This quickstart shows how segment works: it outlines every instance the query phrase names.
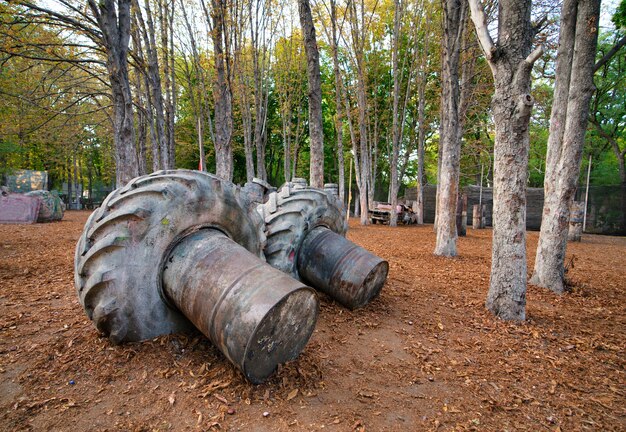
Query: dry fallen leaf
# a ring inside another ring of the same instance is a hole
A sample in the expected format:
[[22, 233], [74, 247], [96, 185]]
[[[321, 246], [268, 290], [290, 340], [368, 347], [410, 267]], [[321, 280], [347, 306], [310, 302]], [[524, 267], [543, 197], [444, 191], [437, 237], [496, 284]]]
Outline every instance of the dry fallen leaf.
[[293, 389], [287, 396], [287, 400], [290, 400], [296, 397], [298, 393], [298, 389]]
[[213, 394], [214, 398], [223, 403], [227, 405], [228, 404], [228, 400], [225, 398], [217, 394]]
[[170, 404], [170, 405], [174, 405], [175, 401], [176, 401], [175, 397], [175, 393], [172, 393], [168, 398], [168, 400]]

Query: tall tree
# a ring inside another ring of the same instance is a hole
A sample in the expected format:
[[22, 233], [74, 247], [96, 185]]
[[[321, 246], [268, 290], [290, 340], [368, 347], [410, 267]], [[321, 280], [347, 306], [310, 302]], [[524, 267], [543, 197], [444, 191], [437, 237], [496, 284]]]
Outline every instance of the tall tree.
[[114, 138], [116, 165], [116, 184], [119, 188], [138, 175], [138, 168], [139, 164], [135, 147], [135, 138], [133, 118], [133, 103], [129, 78], [128, 65], [128, 54], [131, 26], [131, 0], [118, 0], [117, 4], [112, 0], [103, 0], [96, 4], [95, 0], [89, 0], [88, 4], [98, 24], [101, 34], [102, 44], [105, 48], [107, 56], [107, 68], [111, 85], [114, 108]]
[[564, 269], [569, 222], [570, 206], [576, 190], [580, 167], [585, 134], [588, 122], [589, 104], [594, 91], [593, 77], [599, 24], [600, 0], [565, 0], [562, 7], [560, 36], [557, 57], [555, 93], [551, 116], [544, 185], [545, 196], [542, 221], [533, 277], [531, 283], [550, 289], [560, 294], [565, 290]]
[[[199, 149], [200, 169], [206, 171], [205, 151], [204, 150], [203, 139], [205, 119], [208, 126], [209, 135], [213, 144], [215, 140], [213, 124], [209, 107], [209, 85], [207, 85], [206, 77], [207, 73], [201, 64], [201, 58], [196, 37], [196, 32], [193, 26], [184, 2], [180, 2], [180, 6], [187, 31], [188, 38], [191, 51], [191, 68], [188, 63], [184, 54], [183, 71], [187, 83], [190, 100], [194, 113]], [[197, 93], [194, 88], [194, 82], [199, 82], [199, 90]]]
[[337, 11], [336, 0], [330, 0], [330, 10], [331, 32], [329, 39], [331, 43], [332, 56], [333, 60], [333, 69], [335, 81], [335, 105], [336, 109], [335, 118], [335, 129], [337, 141], [338, 177], [339, 189], [339, 199], [344, 202], [345, 195], [345, 181], [344, 160], [343, 137], [343, 123], [342, 94], [343, 80], [340, 66], [338, 49], [339, 35], [337, 21]]
[[276, 23], [272, 16], [273, 2], [265, 0], [248, 1], [248, 10], [250, 26], [251, 50], [253, 67], [254, 97], [255, 114], [254, 119], [254, 142], [257, 160], [256, 169], [257, 177], [267, 181], [266, 157], [268, 105], [269, 101], [269, 85], [268, 81], [270, 50], [274, 35]]
[[397, 226], [397, 196], [399, 187], [398, 182], [398, 164], [401, 136], [401, 124], [404, 120], [399, 117], [400, 87], [401, 72], [398, 70], [399, 64], [398, 56], [399, 52], [401, 21], [405, 6], [405, 3], [400, 0], [394, 0], [394, 15], [392, 39], [392, 62], [393, 84], [393, 98], [392, 107], [393, 113], [392, 124], [392, 152], [390, 164], [390, 200], [392, 207], [389, 224], [391, 226]]
[[[144, 4], [146, 19], [144, 20], [142, 11], [137, 1], [136, 3], [134, 16], [136, 21], [136, 25], [140, 30], [143, 40], [143, 44], [146, 48], [146, 55], [138, 54], [143, 58], [147, 59], [147, 66], [144, 72], [148, 79], [148, 87], [150, 91], [151, 97], [150, 101], [152, 106], [148, 108], [154, 111], [154, 117], [156, 133], [156, 141], [152, 146], [157, 146], [159, 153], [159, 162], [158, 169], [169, 169], [173, 168], [170, 158], [170, 150], [168, 142], [168, 136], [166, 128], [166, 118], [165, 105], [162, 88], [161, 71], [157, 50], [155, 25], [150, 2], [146, 0]], [[138, 48], [143, 45], [139, 45], [135, 48]]]
[[496, 134], [494, 153], [494, 190], [492, 262], [489, 290], [486, 303], [487, 308], [498, 317], [509, 320], [525, 320], [527, 274], [526, 251], [526, 189], [529, 143], [529, 122], [534, 100], [530, 93], [532, 67], [543, 51], [541, 45], [531, 52], [535, 30], [531, 24], [531, 0], [499, 0], [497, 43], [493, 41], [488, 31], [487, 17], [482, 4], [479, 0], [469, 0], [472, 17], [480, 44], [493, 74], [495, 90], [492, 105]]
[[466, 20], [467, 4], [466, 0], [445, 0], [444, 5], [444, 28], [442, 68], [442, 81], [441, 134], [440, 141], [441, 155], [437, 203], [436, 244], [434, 254], [445, 256], [457, 256], [456, 244], [457, 240], [456, 215], [457, 198], [459, 189], [460, 158], [461, 148], [462, 129], [459, 118], [460, 98], [459, 70], [461, 49]]
[[425, 169], [425, 154], [426, 132], [427, 126], [425, 113], [426, 107], [427, 68], [429, 43], [431, 38], [430, 28], [431, 28], [430, 22], [432, 15], [431, 8], [428, 8], [426, 12], [424, 39], [423, 48], [420, 54], [420, 61], [419, 70], [417, 78], [417, 95], [418, 99], [417, 116], [418, 127], [417, 134], [417, 155], [418, 159], [417, 174], [416, 208], [417, 224], [424, 224], [424, 200], [423, 195], [425, 180], [424, 167]]
[[[283, 168], [285, 181], [289, 182], [296, 174], [297, 164], [300, 146], [306, 124], [307, 97], [306, 59], [301, 34], [294, 32], [290, 35], [279, 38], [275, 50], [275, 62], [272, 66], [275, 92], [279, 105], [281, 128], [281, 133], [283, 141]], [[289, 27], [290, 22], [284, 26]]]
[[210, 25], [214, 53], [215, 75], [213, 89], [213, 93], [215, 114], [214, 118], [215, 134], [216, 175], [227, 180], [232, 180], [233, 172], [233, 158], [232, 141], [233, 125], [232, 106], [230, 38], [228, 34], [228, 25], [226, 21], [228, 6], [227, 0], [211, 0], [212, 9], [210, 15], [203, 0], [201, 0], [207, 21]]
[[365, 51], [367, 38], [366, 33], [369, 29], [369, 23], [371, 23], [371, 16], [367, 18], [364, 1], [358, 9], [355, 1], [348, 4], [348, 13], [353, 54], [353, 63], [356, 68], [356, 89], [358, 116], [358, 125], [359, 147], [353, 149], [355, 156], [355, 165], [359, 171], [356, 177], [359, 190], [360, 212], [360, 223], [366, 226], [369, 222], [368, 215], [368, 203], [371, 196], [371, 165], [368, 138], [368, 120], [367, 116], [368, 106], [367, 102], [366, 67]]
[[309, 87], [309, 122], [310, 144], [310, 185], [313, 187], [322, 188], [324, 183], [324, 162], [322, 108], [321, 77], [319, 59], [319, 53], [317, 45], [315, 30], [310, 5], [308, 0], [298, 0], [299, 12], [302, 29], [307, 60], [307, 67]]

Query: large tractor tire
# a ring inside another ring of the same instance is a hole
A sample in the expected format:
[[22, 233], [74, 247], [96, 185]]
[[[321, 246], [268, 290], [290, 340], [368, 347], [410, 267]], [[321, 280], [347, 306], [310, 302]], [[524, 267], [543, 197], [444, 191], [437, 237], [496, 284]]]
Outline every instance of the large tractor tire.
[[90, 217], [78, 242], [75, 255], [75, 284], [81, 304], [99, 331], [116, 343], [141, 340], [189, 329], [193, 326], [177, 309], [169, 305], [162, 291], [162, 275], [166, 260], [170, 252], [183, 237], [203, 228], [215, 228], [252, 253], [262, 259], [264, 242], [263, 221], [240, 189], [231, 183], [202, 172], [186, 170], [157, 171], [134, 179], [124, 187], [113, 191]]
[[265, 222], [265, 233], [268, 240], [264, 251], [267, 262], [276, 268], [300, 280], [297, 266], [299, 249], [306, 235], [316, 227], [323, 226], [344, 237], [348, 229], [345, 212], [342, 204], [334, 194], [318, 189], [307, 188], [305, 182], [285, 183], [278, 192], [271, 193], [266, 203], [262, 204], [257, 207]]

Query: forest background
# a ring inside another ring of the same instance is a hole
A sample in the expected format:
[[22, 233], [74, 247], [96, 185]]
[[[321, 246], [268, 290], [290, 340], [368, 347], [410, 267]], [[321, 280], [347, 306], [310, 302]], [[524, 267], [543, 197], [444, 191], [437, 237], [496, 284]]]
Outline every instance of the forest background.
[[[232, 179], [236, 184], [258, 177], [276, 186], [295, 177], [309, 178], [308, 88], [306, 56], [296, 6], [272, 0], [230, 1], [147, 0], [132, 2], [128, 75], [131, 86], [134, 136], [139, 174], [175, 167], [215, 171], [223, 114], [215, 110], [218, 96], [230, 99], [230, 142], [233, 152]], [[404, 1], [400, 9], [393, 0], [369, 0], [356, 3], [321, 0], [311, 3], [320, 53], [324, 147], [324, 182], [340, 183], [340, 193], [346, 202], [349, 189], [358, 194], [359, 170], [350, 173], [355, 158], [362, 159], [371, 200], [390, 201], [390, 179], [394, 130], [399, 131], [398, 194], [418, 184], [437, 184], [441, 107], [442, 3], [423, 0]], [[14, 169], [47, 170], [51, 189], [61, 189], [64, 182], [96, 202], [116, 185], [112, 92], [107, 70], [107, 58], [93, 14], [85, 4], [68, 0], [39, 2], [0, 2], [0, 174], [7, 175]], [[591, 156], [591, 185], [626, 184], [626, 57], [623, 50], [595, 71], [596, 90], [591, 103], [581, 171], [581, 185]], [[460, 184], [492, 184], [494, 127], [490, 104], [493, 93], [493, 78], [479, 46], [468, 15], [461, 41], [460, 78], [462, 139]], [[552, 100], [560, 5], [535, 2], [532, 16], [545, 17], [538, 39], [545, 51], [533, 71], [534, 110], [531, 118], [528, 187], [543, 187]], [[599, 60], [625, 36], [625, 1], [618, 5], [607, 1], [603, 6], [597, 56]], [[222, 11], [221, 41], [216, 41], [215, 11]], [[497, 13], [496, 2], [484, 5], [491, 21]]]

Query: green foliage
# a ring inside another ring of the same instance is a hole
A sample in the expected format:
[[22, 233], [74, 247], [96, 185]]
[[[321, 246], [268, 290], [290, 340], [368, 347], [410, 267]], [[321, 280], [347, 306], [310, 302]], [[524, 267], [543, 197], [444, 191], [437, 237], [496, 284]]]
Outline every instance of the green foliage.
[[622, 0], [616, 10], [612, 18], [612, 22], [613, 22], [616, 28], [621, 30], [626, 29], [626, 0]]
[[[626, 151], [626, 59], [623, 54], [624, 47], [612, 59], [596, 72], [594, 79], [596, 90], [591, 103], [590, 124], [585, 151], [593, 157], [592, 168], [592, 184], [618, 184], [622, 181], [620, 177], [620, 164], [616, 155]], [[621, 36], [619, 31], [600, 33], [598, 45], [598, 59], [612, 48], [614, 44]], [[581, 169], [581, 178], [586, 175]]]
[[[114, 177], [114, 157], [111, 126], [105, 111], [111, 113], [104, 80], [94, 79], [70, 64], [44, 63], [16, 56], [8, 59], [0, 70], [0, 174], [12, 168], [45, 169], [58, 187], [77, 171], [82, 183], [109, 185]], [[418, 76], [425, 79], [425, 174], [427, 183], [436, 184], [441, 86], [441, 4], [436, 2], [408, 2], [399, 42], [401, 106], [405, 103], [404, 134], [400, 150], [400, 165], [409, 154], [401, 189], [415, 186], [417, 173], [418, 107]], [[296, 176], [309, 178], [308, 112], [306, 59], [298, 24], [278, 26], [270, 47], [271, 59], [266, 75], [269, 91], [266, 132], [266, 165], [269, 182], [275, 185], [283, 184], [286, 142], [290, 142], [289, 159], [296, 162]], [[366, 77], [367, 131], [375, 177], [376, 197], [386, 200], [389, 179], [392, 132], [393, 72], [391, 68], [391, 39], [393, 31], [394, 2], [388, 0], [363, 2], [367, 26], [363, 51]], [[462, 62], [469, 72], [463, 84], [471, 89], [464, 127], [461, 161], [461, 185], [478, 184], [482, 166], [484, 184], [490, 184], [494, 136], [490, 105], [493, 88], [491, 72], [476, 42], [471, 22], [465, 36], [467, 43], [462, 55]], [[622, 52], [597, 73], [591, 118], [603, 127], [604, 135], [595, 127], [590, 127], [584, 152], [593, 156], [592, 184], [619, 183], [619, 162], [607, 136], [624, 149], [626, 81], [625, 59]], [[199, 157], [196, 119], [200, 103], [207, 104], [202, 108], [213, 113], [212, 97], [206, 97], [187, 46], [175, 36], [181, 44], [177, 49], [176, 164], [179, 168], [198, 169]], [[318, 4], [316, 25], [321, 56], [325, 182], [337, 182], [339, 172], [335, 125], [336, 116], [345, 114], [345, 106], [335, 107], [335, 78], [327, 31], [330, 27], [326, 8]], [[542, 187], [554, 81], [550, 76], [553, 60], [547, 55], [546, 66], [533, 85], [535, 105], [530, 127], [529, 186]], [[19, 13], [18, 8], [2, 4], [0, 14], [5, 31], [0, 33], [3, 52], [40, 53], [45, 42], [60, 57], [73, 58], [73, 48], [63, 45], [61, 37], [42, 24], [19, 27], [10, 24]], [[243, 183], [246, 179], [243, 116], [245, 94], [249, 105], [255, 99], [251, 41], [244, 35], [238, 58], [245, 77], [233, 76], [233, 132], [234, 182]], [[348, 3], [339, 2], [338, 15], [343, 34], [339, 48], [339, 58], [357, 142], [359, 135], [356, 95], [356, 61], [349, 20], [342, 18]], [[621, 30], [600, 35], [599, 56], [608, 51], [625, 29], [626, 3], [622, 0], [612, 20]], [[209, 41], [202, 39], [198, 45], [201, 66], [206, 78], [206, 92], [212, 92], [213, 59]], [[343, 132], [345, 178], [348, 182], [352, 145], [347, 121], [344, 117]], [[203, 138], [207, 166], [210, 172], [215, 168], [215, 152], [207, 123]], [[150, 169], [151, 136], [148, 129], [148, 165]], [[186, 30], [182, 26], [174, 30], [184, 36]], [[100, 66], [95, 66], [97, 74], [105, 70]], [[269, 18], [280, 22], [286, 16]], [[424, 53], [424, 65], [419, 64]]]

